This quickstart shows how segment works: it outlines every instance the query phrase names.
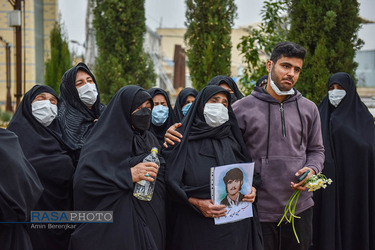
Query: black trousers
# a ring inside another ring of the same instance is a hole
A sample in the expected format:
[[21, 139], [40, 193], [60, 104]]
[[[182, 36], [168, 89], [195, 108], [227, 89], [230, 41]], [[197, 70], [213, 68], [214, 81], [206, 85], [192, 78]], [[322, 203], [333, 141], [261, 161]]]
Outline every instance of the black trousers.
[[300, 243], [298, 243], [295, 236], [293, 231], [292, 224], [283, 222], [277, 227], [278, 222], [276, 223], [261, 222], [263, 236], [264, 246], [264, 250], [309, 250], [312, 240], [312, 227], [313, 209], [312, 207], [297, 215], [301, 217], [300, 219], [295, 218], [295, 227]]

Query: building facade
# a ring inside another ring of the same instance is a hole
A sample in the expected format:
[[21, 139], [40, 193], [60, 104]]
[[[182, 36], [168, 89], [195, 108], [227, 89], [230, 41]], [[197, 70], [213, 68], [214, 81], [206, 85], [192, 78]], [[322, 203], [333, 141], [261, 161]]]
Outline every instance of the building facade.
[[[187, 47], [184, 40], [184, 35], [186, 32], [186, 28], [157, 28], [156, 33], [161, 37], [160, 48], [160, 56], [162, 59], [163, 66], [166, 73], [169, 79], [173, 79], [174, 69], [174, 63], [175, 45], [180, 45], [185, 51]], [[232, 43], [231, 54], [231, 75], [233, 78], [237, 78], [242, 75], [243, 70], [247, 65], [243, 63], [241, 53], [237, 48], [237, 44], [239, 44], [242, 36], [247, 36], [248, 34], [247, 28], [240, 28], [236, 29], [232, 29], [231, 39]], [[191, 87], [191, 82], [190, 77], [189, 70], [187, 66], [185, 66], [186, 78], [186, 87]]]
[[[21, 7], [22, 51], [22, 93], [24, 93], [36, 84], [44, 84], [44, 74], [45, 62], [50, 54], [50, 44], [49, 40], [50, 32], [58, 18], [58, 0], [26, 0], [21, 2]], [[4, 40], [9, 43], [11, 51], [10, 62], [10, 80], [11, 86], [10, 90], [11, 94], [13, 111], [15, 109], [15, 99], [14, 95], [16, 90], [16, 53], [15, 28], [8, 26], [8, 14], [13, 11], [13, 7], [8, 0], [0, 0], [0, 36]], [[4, 111], [7, 91], [6, 63], [6, 51], [4, 47], [4, 43], [0, 43], [0, 108]]]

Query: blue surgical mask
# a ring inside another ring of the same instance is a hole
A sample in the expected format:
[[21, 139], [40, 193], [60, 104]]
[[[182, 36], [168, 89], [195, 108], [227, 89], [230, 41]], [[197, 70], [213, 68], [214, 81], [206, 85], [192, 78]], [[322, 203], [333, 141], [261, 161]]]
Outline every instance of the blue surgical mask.
[[162, 105], [157, 105], [159, 106], [155, 106], [152, 111], [152, 123], [156, 126], [160, 126], [165, 123], [165, 122], [168, 118], [169, 112], [169, 108]]
[[193, 103], [189, 103], [187, 104], [182, 108], [182, 112], [185, 117], [187, 113], [192, 104]]

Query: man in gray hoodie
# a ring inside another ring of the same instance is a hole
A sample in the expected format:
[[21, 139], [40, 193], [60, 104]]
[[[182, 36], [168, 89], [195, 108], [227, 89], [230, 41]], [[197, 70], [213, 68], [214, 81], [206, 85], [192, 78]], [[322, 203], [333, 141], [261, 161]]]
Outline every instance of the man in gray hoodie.
[[[295, 211], [301, 218], [295, 220], [295, 226], [300, 241], [300, 245], [294, 236], [291, 225], [282, 223], [278, 228], [277, 224], [284, 214], [284, 208], [295, 189], [306, 190], [302, 185], [307, 178], [322, 171], [324, 159], [324, 149], [322, 139], [319, 113], [315, 104], [301, 95], [294, 87], [299, 77], [306, 51], [303, 47], [291, 42], [280, 42], [275, 46], [270, 59], [267, 63], [268, 83], [265, 87], [255, 87], [251, 94], [233, 104], [233, 110], [236, 116], [247, 147], [255, 163], [255, 173], [261, 175], [262, 182], [257, 191], [257, 205], [263, 233], [265, 250], [281, 249], [308, 249], [312, 240], [312, 210], [313, 204], [312, 193], [305, 191], [301, 193]], [[302, 181], [298, 180], [299, 176], [303, 175], [307, 170], [311, 171]]]

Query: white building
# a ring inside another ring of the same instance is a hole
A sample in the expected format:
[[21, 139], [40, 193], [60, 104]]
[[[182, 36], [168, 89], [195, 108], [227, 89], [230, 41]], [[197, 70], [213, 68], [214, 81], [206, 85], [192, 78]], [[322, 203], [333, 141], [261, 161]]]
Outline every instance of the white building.
[[355, 61], [358, 62], [358, 67], [356, 71], [356, 75], [358, 80], [357, 85], [359, 87], [375, 87], [375, 50], [361, 50], [356, 52]]

